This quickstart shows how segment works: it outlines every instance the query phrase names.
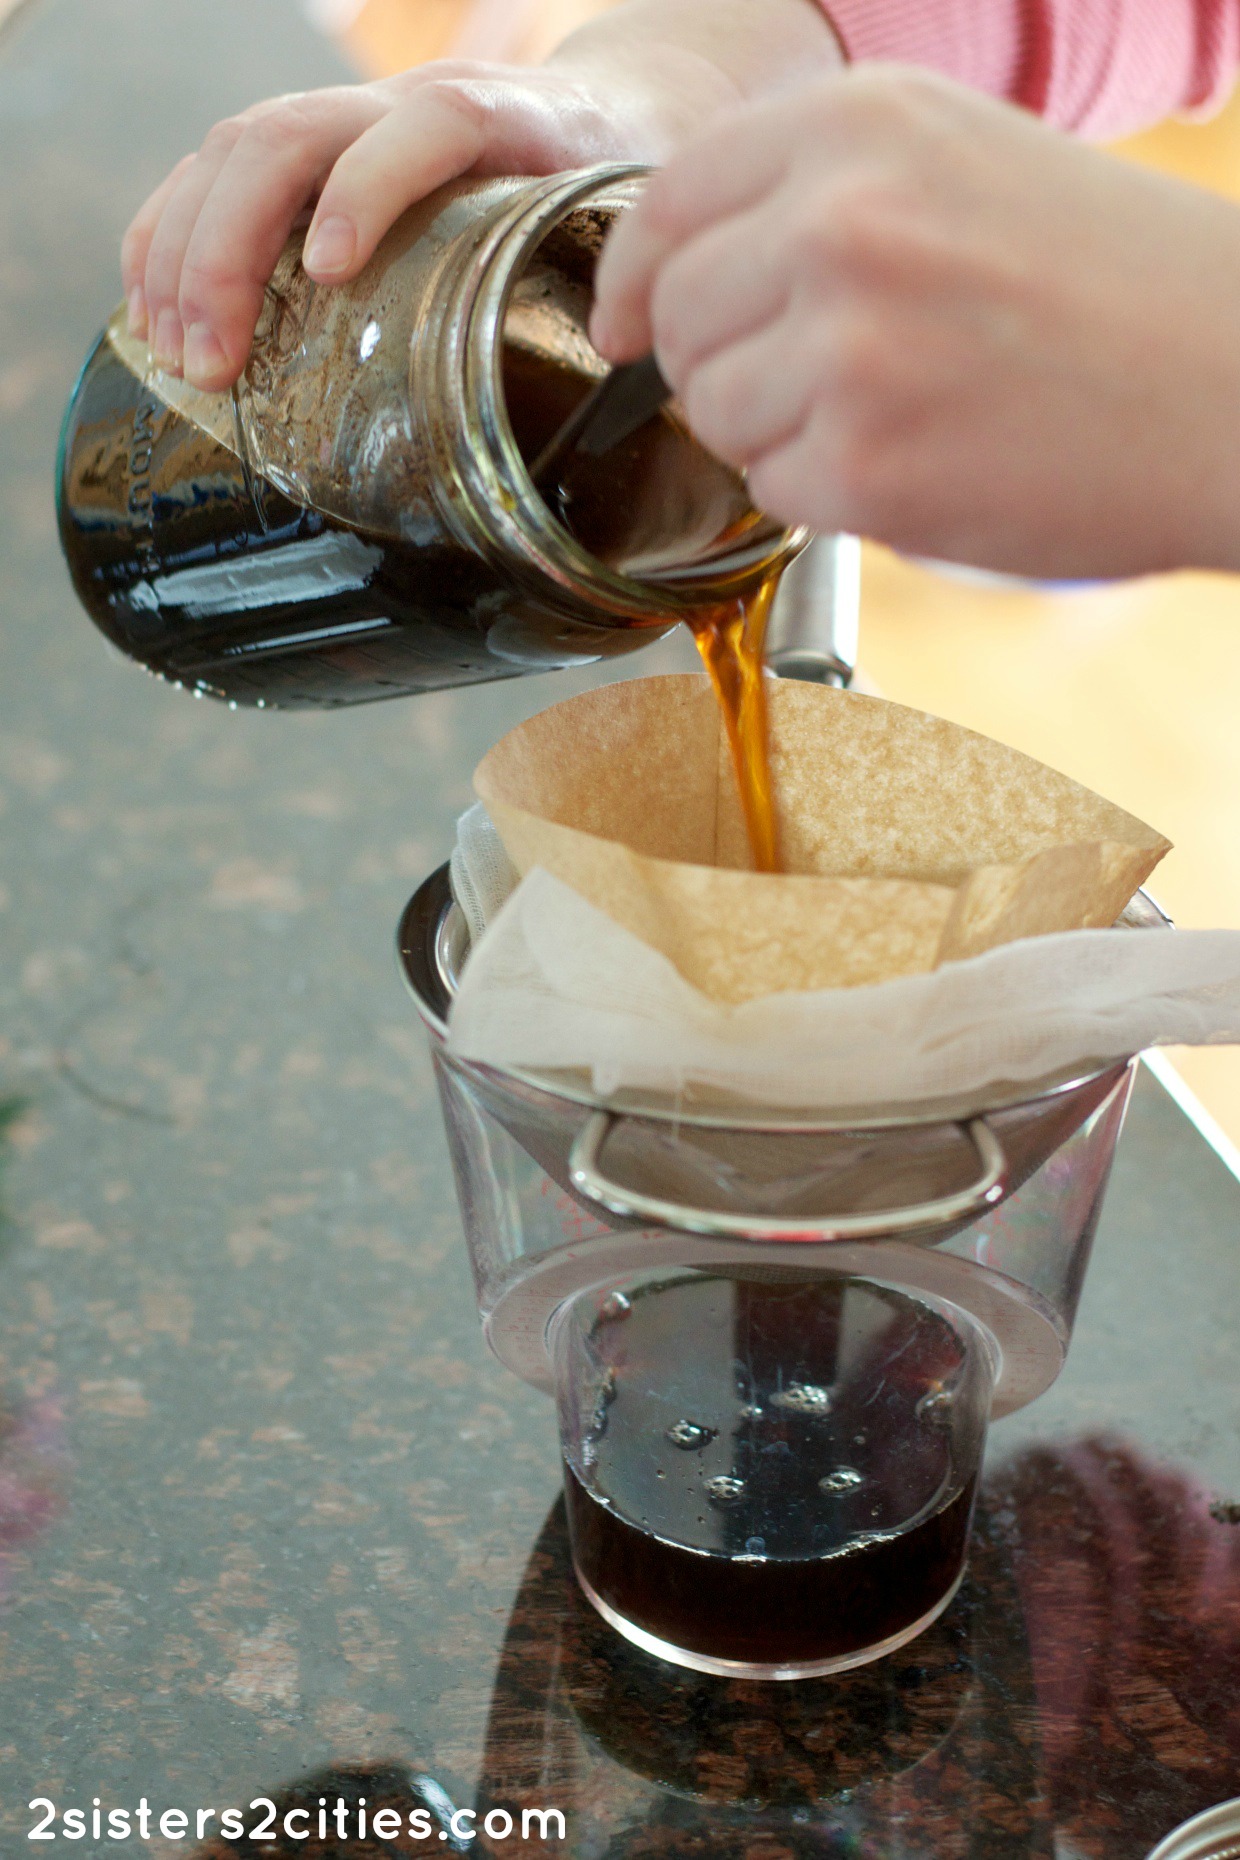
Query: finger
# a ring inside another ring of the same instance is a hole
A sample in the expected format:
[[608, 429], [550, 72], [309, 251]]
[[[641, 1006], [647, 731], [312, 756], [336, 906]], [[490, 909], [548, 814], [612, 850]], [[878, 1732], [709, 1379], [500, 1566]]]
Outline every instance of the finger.
[[846, 484], [838, 456], [839, 450], [828, 410], [815, 407], [805, 422], [751, 463], [747, 471], [747, 487], [756, 506], [789, 525], [806, 525], [820, 533], [872, 533], [867, 510]]
[[757, 206], [787, 173], [788, 138], [776, 135], [768, 106], [730, 119], [726, 129], [716, 128], [677, 155], [665, 170], [653, 176], [640, 201], [614, 225], [603, 250], [595, 280], [596, 303], [590, 326], [591, 340], [612, 361], [628, 360], [649, 350], [652, 340], [650, 300], [655, 278], [674, 252], [721, 220], [733, 218]]
[[[374, 88], [385, 95], [394, 103], [407, 99], [415, 92], [447, 83], [511, 84], [515, 67], [510, 63], [463, 58], [443, 58], [429, 61], [375, 81]], [[547, 74], [541, 67], [522, 73], [522, 81], [538, 82]]]
[[148, 319], [144, 282], [149, 247], [167, 202], [196, 158], [191, 154], [183, 157], [147, 199], [132, 220], [123, 237], [121, 247], [121, 271], [123, 288], [129, 308], [129, 334], [140, 339], [148, 334]]
[[342, 153], [325, 184], [307, 237], [303, 262], [311, 276], [323, 282], [337, 282], [356, 275], [401, 213], [435, 188], [467, 172], [480, 158], [486, 146], [486, 110], [467, 85], [438, 84], [423, 88], [379, 120]]
[[669, 257], [654, 282], [651, 300], [651, 322], [654, 341], [666, 379], [677, 387], [714, 352], [737, 342], [776, 319], [786, 307], [791, 288], [788, 242], [773, 231], [769, 213], [752, 211], [716, 224]]
[[400, 102], [413, 102], [418, 92], [437, 91], [452, 92], [482, 116], [483, 149], [473, 167], [474, 173], [547, 174], [610, 159], [641, 159], [643, 139], [623, 108], [605, 107], [595, 89], [580, 84], [547, 67], [514, 74], [513, 66], [444, 59], [375, 86]]
[[466, 173], [546, 174], [620, 156], [628, 151], [632, 135], [579, 86], [542, 72], [514, 81], [502, 67], [444, 65], [428, 67], [423, 80], [375, 87], [388, 96], [400, 95], [396, 108], [344, 153], [325, 184], [308, 237], [304, 259], [309, 274], [326, 283], [355, 277], [399, 214], [435, 188]]
[[242, 133], [238, 124], [219, 124], [209, 135], [198, 155], [188, 164], [176, 188], [169, 195], [149, 245], [143, 285], [149, 320], [152, 351], [158, 364], [165, 370], [179, 375], [183, 360], [184, 330], [178, 306], [184, 256], [201, 208], [216, 180], [237, 137]]
[[718, 456], [743, 469], [794, 434], [804, 424], [816, 395], [823, 393], [825, 370], [822, 365], [823, 336], [806, 330], [804, 317], [785, 314], [735, 343], [721, 349], [688, 373], [678, 396], [692, 431]]
[[519, 84], [472, 81], [467, 87], [473, 102], [484, 110], [485, 145], [473, 172], [517, 174], [549, 174], [604, 161], [643, 159], [643, 137], [626, 118], [622, 109], [603, 106], [596, 93], [548, 73], [540, 73], [536, 82], [526, 79]]
[[342, 87], [338, 90], [276, 100], [247, 118], [195, 214], [180, 260], [177, 307], [186, 331], [186, 372], [196, 385], [217, 390], [236, 380], [248, 357], [267, 282], [298, 215], [342, 153], [388, 109], [386, 102], [364, 87]]

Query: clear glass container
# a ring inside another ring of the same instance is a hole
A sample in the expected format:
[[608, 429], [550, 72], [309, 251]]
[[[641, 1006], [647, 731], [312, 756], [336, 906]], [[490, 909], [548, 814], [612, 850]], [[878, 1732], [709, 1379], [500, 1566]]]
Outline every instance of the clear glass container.
[[696, 1670], [761, 1678], [804, 1678], [840, 1671], [894, 1650], [923, 1631], [949, 1603], [962, 1577], [996, 1368], [988, 1335], [957, 1307], [851, 1276], [802, 1278], [732, 1272], [637, 1275], [564, 1303], [550, 1328], [573, 1559], [582, 1589], [607, 1621], [645, 1650]]
[[399, 935], [402, 964], [428, 1028], [482, 1320], [491, 1349], [520, 1376], [557, 1396], [575, 1562], [584, 1591], [614, 1627], [645, 1649], [697, 1670], [769, 1678], [810, 1677], [876, 1658], [921, 1632], [949, 1602], [964, 1568], [974, 1491], [989, 1420], [1035, 1400], [1062, 1368], [1136, 1062], [1126, 1061], [1003, 1099], [983, 1115], [838, 1121], [645, 1102], [602, 1103], [572, 1082], [486, 1068], [450, 1055], [442, 1037], [463, 927], [441, 872], [411, 900]]

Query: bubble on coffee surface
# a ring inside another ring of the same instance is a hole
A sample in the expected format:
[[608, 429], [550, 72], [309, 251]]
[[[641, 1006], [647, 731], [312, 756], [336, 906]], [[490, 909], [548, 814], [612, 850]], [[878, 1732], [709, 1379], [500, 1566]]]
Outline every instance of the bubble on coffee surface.
[[821, 1478], [818, 1483], [819, 1490], [828, 1495], [838, 1495], [857, 1489], [863, 1482], [863, 1475], [854, 1468], [841, 1467]]
[[793, 1381], [784, 1388], [774, 1391], [769, 1398], [773, 1406], [794, 1414], [811, 1417], [825, 1416], [829, 1413], [832, 1405], [830, 1389], [820, 1385]]
[[628, 1316], [632, 1310], [632, 1302], [624, 1292], [614, 1291], [607, 1295], [600, 1308], [600, 1316], [605, 1321], [618, 1321]]
[[745, 1497], [746, 1491], [745, 1481], [731, 1475], [718, 1475], [705, 1481], [705, 1489], [712, 1502], [723, 1505], [736, 1504]]
[[690, 1452], [699, 1451], [706, 1446], [716, 1437], [718, 1430], [686, 1418], [678, 1420], [665, 1430], [665, 1437], [670, 1443], [683, 1451]]

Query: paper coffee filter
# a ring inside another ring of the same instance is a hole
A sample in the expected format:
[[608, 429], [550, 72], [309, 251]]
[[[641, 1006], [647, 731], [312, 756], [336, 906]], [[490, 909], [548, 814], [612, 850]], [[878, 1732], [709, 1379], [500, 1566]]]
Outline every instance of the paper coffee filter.
[[671, 962], [684, 978], [713, 1000], [736, 1004], [776, 993], [862, 986], [920, 973], [1024, 937], [1111, 925], [1170, 844], [1138, 819], [1031, 758], [962, 727], [880, 699], [792, 681], [770, 681], [773, 772], [785, 870], [777, 875], [753, 873], [723, 726], [710, 686], [690, 674], [619, 682], [555, 705], [503, 737], [475, 770], [475, 788], [520, 875], [542, 867]]

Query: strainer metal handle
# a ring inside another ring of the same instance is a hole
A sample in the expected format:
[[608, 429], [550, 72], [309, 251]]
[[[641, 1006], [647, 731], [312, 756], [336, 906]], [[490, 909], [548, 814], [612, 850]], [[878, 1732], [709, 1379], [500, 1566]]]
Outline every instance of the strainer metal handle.
[[569, 1158], [569, 1176], [576, 1191], [613, 1215], [696, 1235], [757, 1241], [818, 1243], [840, 1241], [899, 1239], [969, 1222], [1005, 1196], [1008, 1183], [1008, 1161], [997, 1135], [985, 1117], [958, 1122], [957, 1127], [973, 1142], [981, 1173], [969, 1187], [946, 1196], [889, 1210], [819, 1217], [742, 1215], [692, 1207], [628, 1188], [609, 1177], [601, 1166], [602, 1151], [616, 1126], [624, 1116], [601, 1109], [590, 1116], [574, 1139]]

